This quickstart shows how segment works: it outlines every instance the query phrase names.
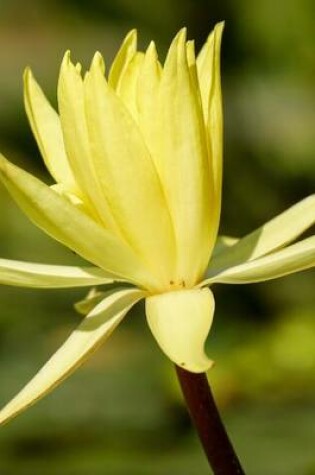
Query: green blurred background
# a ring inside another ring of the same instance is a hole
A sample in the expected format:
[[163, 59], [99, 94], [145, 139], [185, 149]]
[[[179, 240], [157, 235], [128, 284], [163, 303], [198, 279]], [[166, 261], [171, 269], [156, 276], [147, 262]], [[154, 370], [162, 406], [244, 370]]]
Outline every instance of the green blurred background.
[[[311, 0], [238, 0], [207, 1], [203, 0], [80, 0], [0, 0], [0, 148], [9, 158], [43, 178], [47, 177], [24, 114], [22, 95], [22, 71], [29, 64], [54, 104], [58, 69], [64, 51], [70, 47], [73, 57], [88, 65], [94, 50], [102, 50], [109, 64], [125, 32], [135, 26], [139, 29], [141, 47], [154, 37], [163, 58], [171, 39], [181, 26], [186, 25], [199, 48], [216, 21], [226, 19], [222, 60], [225, 121], [225, 167], [222, 233], [242, 236], [315, 189], [315, 36], [314, 25], [315, 3]], [[0, 431], [0, 472], [4, 475], [166, 475], [170, 474], [201, 475], [210, 473], [188, 420], [171, 365], [157, 348], [146, 327], [141, 304], [101, 350], [79, 371], [50, 396]], [[315, 475], [315, 339], [314, 270], [269, 283], [250, 286], [215, 287], [217, 307], [214, 326], [208, 341], [208, 353], [217, 363], [209, 376], [229, 431], [246, 469], [252, 475]], [[84, 291], [38, 291], [0, 287], [0, 399], [3, 404], [28, 380], [62, 342], [80, 318], [73, 309], [73, 303], [84, 296]], [[51, 240], [29, 223], [5, 192], [0, 187], [0, 252], [2, 257], [56, 263], [75, 263], [79, 260], [69, 251]]]

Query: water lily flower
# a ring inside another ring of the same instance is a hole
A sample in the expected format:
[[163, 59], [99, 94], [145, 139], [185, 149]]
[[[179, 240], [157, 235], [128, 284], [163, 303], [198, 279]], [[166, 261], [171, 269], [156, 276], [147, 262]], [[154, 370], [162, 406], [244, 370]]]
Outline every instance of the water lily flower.
[[73, 64], [67, 51], [62, 62], [58, 85], [58, 114], [50, 104], [28, 68], [25, 73], [25, 107], [34, 136], [54, 184], [50, 186], [0, 156], [0, 177], [9, 192], [31, 221], [49, 235], [91, 263], [85, 267], [45, 265], [0, 259], [0, 283], [34, 288], [103, 287], [101, 291], [91, 294], [76, 307], [87, 314], [79, 326], [39, 372], [0, 412], [0, 422], [6, 422], [49, 392], [81, 365], [98, 346], [105, 341], [138, 301], [145, 299], [146, 318], [153, 335], [164, 353], [177, 365], [195, 373], [207, 371], [213, 363], [204, 352], [204, 344], [211, 326], [214, 312], [214, 298], [210, 286], [217, 283], [242, 284], [277, 278], [315, 265], [315, 235], [291, 244], [315, 222], [315, 195], [308, 197], [241, 239], [218, 237], [221, 203], [222, 159], [222, 114], [220, 72], [220, 47], [223, 24], [217, 24], [196, 58], [193, 41], [187, 41], [185, 28], [180, 31], [171, 44], [164, 65], [160, 64], [154, 42], [143, 53], [137, 50], [136, 30], [126, 36], [107, 76], [102, 55], [96, 52], [89, 69], [83, 77], [80, 64]]

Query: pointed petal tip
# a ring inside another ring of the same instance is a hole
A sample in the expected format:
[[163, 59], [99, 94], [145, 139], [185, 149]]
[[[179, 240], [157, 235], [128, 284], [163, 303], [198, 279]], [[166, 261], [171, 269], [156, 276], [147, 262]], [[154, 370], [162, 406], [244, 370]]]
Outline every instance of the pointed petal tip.
[[183, 47], [185, 44], [187, 40], [187, 27], [184, 27], [180, 29], [175, 37], [173, 42], [179, 47]]
[[223, 21], [215, 25], [213, 32], [214, 34], [216, 44], [217, 42], [217, 47], [220, 48], [220, 46], [224, 29], [225, 27], [225, 22]]
[[7, 168], [7, 164], [9, 163], [7, 159], [0, 153], [0, 171], [2, 175], [6, 174]]
[[186, 60], [186, 45], [187, 33], [187, 29], [188, 28], [184, 27], [179, 30], [175, 37], [173, 39], [170, 45], [166, 58], [164, 66], [165, 67], [168, 65], [172, 65], [175, 59], [175, 65], [177, 61], [181, 62]]
[[188, 64], [192, 65], [196, 62], [195, 45], [195, 41], [193, 40], [189, 40], [186, 44], [187, 54], [187, 58]]
[[75, 65], [75, 67], [76, 71], [80, 74], [82, 70], [82, 66], [81, 63], [77, 62]]
[[185, 45], [187, 37], [187, 27], [182, 27], [177, 33], [170, 44], [169, 51], [173, 50], [173, 48], [177, 49], [178, 47], [182, 47]]
[[90, 71], [101, 71], [103, 75], [105, 72], [105, 63], [104, 59], [102, 55], [99, 51], [96, 51], [93, 57], [91, 62]]
[[61, 63], [61, 68], [70, 67], [68, 66], [73, 66], [75, 69], [75, 65], [72, 63], [71, 56], [71, 51], [67, 49], [63, 56]]
[[152, 39], [149, 44], [147, 48], [145, 53], [145, 57], [150, 56], [148, 57], [154, 56], [157, 60], [157, 50], [155, 42]]
[[23, 76], [24, 84], [30, 79], [33, 78], [33, 74], [31, 69], [28, 65], [24, 70], [23, 72]]
[[133, 28], [127, 33], [126, 38], [126, 39], [129, 38], [127, 39], [132, 38], [137, 39], [137, 37], [138, 33], [136, 28]]
[[133, 46], [136, 51], [137, 47], [138, 37], [138, 32], [136, 28], [133, 28], [127, 33], [123, 41], [123, 45], [124, 44], [134, 45]]
[[225, 20], [221, 21], [216, 24], [214, 29], [220, 31], [218, 32], [222, 32], [224, 30], [225, 26]]

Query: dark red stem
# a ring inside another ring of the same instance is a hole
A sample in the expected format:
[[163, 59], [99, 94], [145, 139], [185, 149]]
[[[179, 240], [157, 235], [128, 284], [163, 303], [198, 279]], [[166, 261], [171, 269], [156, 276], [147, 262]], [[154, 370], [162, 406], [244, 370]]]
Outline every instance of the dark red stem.
[[245, 475], [237, 456], [230, 441], [217, 408], [205, 373], [195, 374], [176, 366], [176, 371], [191, 419], [197, 431], [210, 465], [213, 471], [214, 475]]

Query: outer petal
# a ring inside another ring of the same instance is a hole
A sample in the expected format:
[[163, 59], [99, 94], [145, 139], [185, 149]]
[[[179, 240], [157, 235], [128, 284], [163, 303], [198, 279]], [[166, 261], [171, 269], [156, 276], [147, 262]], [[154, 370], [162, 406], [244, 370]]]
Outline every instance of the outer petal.
[[6, 160], [0, 154], [0, 177], [7, 188], [22, 209], [35, 224], [55, 239], [64, 244], [92, 263], [102, 268], [108, 273], [108, 277], [116, 277], [125, 279], [142, 286], [151, 288], [153, 283], [149, 274], [141, 265], [138, 259], [130, 248], [109, 232], [103, 228], [67, 200], [60, 196], [39, 180]]
[[105, 78], [101, 73], [100, 56], [96, 54], [89, 74], [86, 78], [86, 106], [91, 146], [94, 165], [98, 172], [99, 180], [108, 199], [116, 221], [121, 229], [126, 240], [154, 273], [163, 283], [164, 287], [169, 285], [168, 279], [172, 278], [174, 263], [174, 241], [172, 224], [159, 178], [152, 160], [139, 129], [126, 108], [106, 82]]
[[36, 288], [59, 288], [80, 287], [98, 285], [113, 283], [114, 279], [108, 277], [102, 269], [95, 267], [79, 267], [69, 266], [49, 265], [4, 259], [0, 259], [0, 284]]
[[294, 240], [307, 229], [315, 223], [315, 195], [311, 195], [293, 206], [256, 230], [238, 241], [236, 244], [231, 246], [221, 253], [211, 259], [207, 274], [213, 274], [216, 270], [220, 270], [256, 259], [286, 245]]
[[133, 28], [126, 36], [118, 52], [115, 57], [110, 70], [109, 75], [109, 85], [114, 89], [119, 88], [120, 84], [120, 80], [126, 68], [131, 60], [135, 54], [137, 49], [137, 31]]
[[26, 69], [24, 75], [24, 101], [27, 114], [32, 130], [45, 163], [50, 173], [57, 183], [61, 183], [70, 190], [75, 192], [79, 190], [75, 179], [69, 164], [65, 149], [59, 116], [47, 100], [41, 89], [35, 80], [30, 69]]
[[121, 321], [132, 306], [143, 297], [143, 293], [138, 290], [125, 290], [127, 289], [111, 293], [98, 305], [94, 309], [83, 321], [79, 326], [70, 336], [63, 345], [27, 385], [4, 407], [0, 413], [0, 424], [5, 423], [36, 402], [52, 390], [66, 378], [76, 369], [85, 362], [92, 352], [94, 352], [111, 334]]
[[176, 364], [192, 372], [200, 373], [210, 368], [213, 362], [209, 360], [204, 352], [204, 344], [212, 324], [215, 304], [212, 292], [208, 289], [193, 289], [191, 290], [176, 291], [150, 297], [146, 298], [146, 313], [149, 326], [154, 336], [164, 353]]
[[209, 154], [209, 163], [215, 191], [215, 215], [213, 219], [213, 228], [218, 229], [220, 217], [222, 182], [222, 168], [223, 146], [223, 125], [222, 102], [221, 88], [220, 67], [220, 54], [221, 42], [224, 25], [224, 23], [218, 23], [210, 35], [205, 45], [199, 54], [197, 61], [197, 67], [200, 87], [204, 114], [207, 130], [207, 134]]
[[80, 187], [89, 201], [88, 206], [94, 207], [103, 223], [109, 229], [120, 235], [120, 230], [116, 224], [105, 196], [100, 186], [98, 179], [98, 171], [94, 168], [92, 160], [85, 112], [83, 82], [79, 69], [72, 64], [70, 60], [70, 53], [67, 52], [62, 63], [59, 79], [58, 88], [58, 99], [59, 109], [66, 150], [70, 163]]
[[183, 29], [176, 37], [171, 46], [165, 63], [156, 104], [157, 124], [157, 138], [158, 150], [154, 156], [165, 190], [172, 216], [176, 235], [178, 254], [178, 260], [177, 281], [184, 280], [188, 287], [193, 285], [200, 277], [204, 271], [211, 251], [211, 242], [213, 238], [211, 219], [211, 211], [215, 205], [211, 193], [207, 148], [203, 117], [198, 85], [195, 81], [195, 76], [192, 72], [192, 64], [191, 57], [187, 60], [186, 33]]
[[270, 280], [310, 268], [315, 266], [315, 235], [295, 244], [258, 259], [220, 271], [214, 272], [212, 277], [203, 281], [200, 285], [208, 285], [214, 283], [228, 283], [235, 284], [250, 283]]

